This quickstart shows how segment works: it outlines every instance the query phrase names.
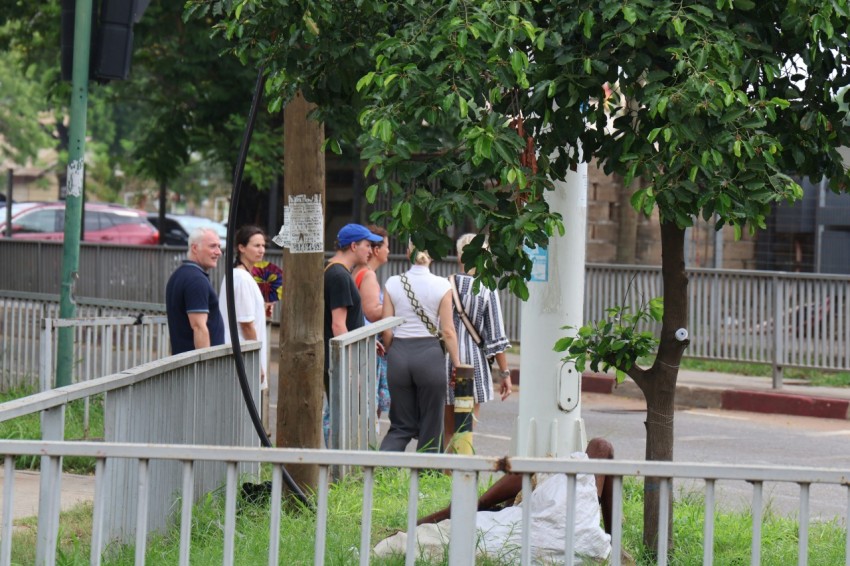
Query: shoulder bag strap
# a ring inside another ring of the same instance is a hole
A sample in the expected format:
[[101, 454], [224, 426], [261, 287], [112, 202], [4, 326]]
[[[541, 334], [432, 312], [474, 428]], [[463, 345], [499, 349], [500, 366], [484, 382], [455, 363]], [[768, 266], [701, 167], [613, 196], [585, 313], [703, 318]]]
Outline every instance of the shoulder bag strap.
[[449, 277], [451, 288], [454, 306], [474, 343], [480, 348], [483, 347], [483, 340], [471, 321], [466, 314], [459, 296], [456, 284], [456, 278], [454, 275]]
[[436, 337], [440, 336], [439, 331], [425, 313], [415, 296], [406, 275], [401, 275], [400, 280], [407, 296], [416, 315], [418, 316], [425, 326], [429, 333]]
[[324, 273], [334, 265], [343, 265], [344, 268], [350, 272], [346, 266], [341, 262], [335, 261], [329, 261], [324, 268]]

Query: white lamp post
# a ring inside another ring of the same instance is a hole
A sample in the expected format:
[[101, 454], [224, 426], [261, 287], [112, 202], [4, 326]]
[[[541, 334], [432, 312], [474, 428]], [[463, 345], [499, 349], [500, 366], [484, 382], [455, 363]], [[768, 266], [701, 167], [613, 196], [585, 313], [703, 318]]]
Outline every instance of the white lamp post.
[[562, 355], [552, 349], [557, 339], [569, 333], [562, 326], [579, 327], [583, 322], [587, 209], [587, 164], [580, 164], [575, 172], [571, 172], [564, 182], [556, 182], [554, 191], [548, 191], [546, 197], [551, 209], [562, 214], [566, 235], [552, 237], [547, 249], [532, 250], [531, 254], [535, 264], [534, 274], [529, 282], [529, 298], [521, 307], [521, 341], [522, 345], [519, 414], [514, 430], [512, 451], [515, 455], [533, 457], [566, 457], [572, 452], [585, 450], [586, 435], [581, 414], [581, 380], [573, 365], [561, 362]]

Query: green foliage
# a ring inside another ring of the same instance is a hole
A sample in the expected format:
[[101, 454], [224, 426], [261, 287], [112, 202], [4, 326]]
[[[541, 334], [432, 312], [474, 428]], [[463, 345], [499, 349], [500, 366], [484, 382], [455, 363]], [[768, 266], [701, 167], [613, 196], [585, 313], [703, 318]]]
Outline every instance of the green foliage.
[[[667, 563], [680, 565], [701, 564], [703, 559], [705, 497], [699, 492], [680, 490], [676, 495], [673, 505], [673, 538], [676, 542]], [[751, 512], [716, 508], [714, 526], [714, 564], [749, 564], [752, 541], [752, 517]], [[797, 545], [799, 537], [799, 525], [795, 519], [776, 513], [769, 500], [764, 511], [761, 533], [761, 563], [766, 564], [790, 564], [797, 561]], [[636, 478], [626, 478], [624, 482], [623, 509], [625, 520], [623, 524], [623, 545], [640, 566], [650, 566], [658, 563], [654, 553], [644, 546], [640, 527], [643, 515], [643, 482]], [[808, 561], [812, 564], [839, 564], [843, 561], [846, 538], [846, 526], [838, 520], [817, 521], [810, 524]]]
[[[89, 431], [85, 426], [85, 407], [83, 399], [67, 404], [65, 416], [65, 440], [78, 440], [103, 438], [103, 396], [92, 397], [89, 404]], [[40, 414], [31, 414], [0, 423], [0, 438], [4, 439], [41, 440]], [[94, 458], [75, 456], [63, 457], [63, 470], [70, 473], [94, 473]], [[40, 465], [40, 456], [17, 456], [15, 460], [16, 469], [38, 469]], [[21, 398], [34, 393], [31, 389], [10, 390], [0, 395], [0, 403]]]
[[[742, 376], [772, 377], [773, 367], [769, 364], [765, 364], [704, 359], [684, 357], [681, 362], [681, 369], [732, 374]], [[824, 387], [850, 387], [850, 372], [842, 371], [828, 371], [806, 368], [784, 368], [784, 379], [801, 379], [806, 380], [808, 385]], [[639, 359], [637, 363], [652, 363], [649, 359]]]
[[[182, 2], [150, 3], [140, 22], [134, 25], [134, 49], [130, 79], [103, 84], [89, 83], [87, 123], [87, 192], [105, 200], [113, 200], [121, 188], [140, 185], [140, 180], [175, 181], [169, 188], [180, 194], [189, 194], [198, 187], [183, 181], [182, 175], [190, 164], [200, 161], [214, 164], [229, 179], [238, 153], [256, 74], [256, 60], [248, 58], [244, 62], [219, 55], [227, 45], [225, 38], [210, 37], [209, 20], [183, 21]], [[0, 93], [16, 94], [10, 104], [0, 104], [0, 134], [23, 157], [38, 149], [55, 146], [62, 162], [57, 169], [63, 169], [67, 144], [66, 110], [70, 100], [70, 84], [59, 80], [60, 1], [35, 2], [0, 0], [0, 12], [9, 17], [0, 29]], [[280, 116], [266, 114], [259, 117], [244, 177], [245, 182], [264, 189], [278, 176], [282, 159], [282, 126]], [[25, 70], [28, 80], [6, 81], [5, 73], [14, 71], [20, 76]], [[6, 65], [7, 57], [20, 62], [20, 71]], [[9, 107], [15, 120], [4, 120], [3, 109]], [[39, 126], [46, 132], [47, 140], [32, 131]], [[116, 176], [116, 170], [123, 171], [124, 176]], [[5, 136], [7, 126], [13, 135]]]
[[[331, 484], [328, 495], [328, 528], [326, 564], [349, 564], [358, 562], [358, 555], [363, 494], [362, 476], [355, 474], [340, 482]], [[372, 539], [374, 543], [406, 527], [407, 511], [408, 472], [394, 469], [380, 469], [375, 472], [372, 515]], [[210, 494], [194, 507], [192, 522], [191, 561], [202, 565], [222, 562], [224, 511], [224, 493], [222, 489]], [[235, 553], [242, 564], [258, 564], [267, 562], [269, 543], [269, 506], [267, 501], [252, 503], [240, 498], [237, 508], [236, 539]], [[280, 555], [289, 564], [309, 564], [313, 561], [316, 515], [293, 500], [286, 500], [283, 509], [280, 526]], [[451, 478], [443, 474], [422, 474], [420, 478], [420, 514], [430, 513], [449, 505], [451, 491]], [[179, 524], [165, 535], [150, 537], [146, 557], [147, 562], [153, 564], [174, 564], [179, 558]], [[134, 548], [129, 546], [117, 550], [109, 564], [133, 564]], [[378, 564], [398, 562], [372, 561]]]
[[[562, 230], [561, 219], [550, 211], [542, 196], [578, 162], [596, 159], [607, 172], [623, 175], [626, 186], [637, 175], [646, 180], [631, 202], [647, 215], [657, 206], [662, 220], [686, 228], [697, 217], [719, 216], [717, 227], [732, 223], [738, 233], [763, 227], [772, 202], [800, 198], [801, 188], [789, 175], [828, 176], [835, 189], [843, 189], [848, 180], [836, 148], [850, 142], [846, 108], [839, 105], [838, 90], [850, 83], [846, 31], [850, 25], [847, 1], [738, 2], [650, 0], [559, 3], [523, 1], [331, 2], [189, 0], [188, 15], [213, 20], [215, 33], [232, 41], [232, 52], [243, 59], [256, 54], [267, 67], [270, 108], [278, 108], [298, 89], [319, 106], [316, 118], [324, 120], [342, 145], [356, 144], [372, 181], [366, 193], [371, 202], [382, 192], [392, 197], [392, 209], [378, 217], [395, 233], [440, 258], [452, 248], [445, 228], [461, 220], [471, 220], [479, 232], [489, 233], [491, 249], [466, 254], [483, 284], [504, 287], [524, 297], [531, 266], [524, 248], [542, 245]], [[520, 115], [524, 119], [525, 139], [512, 127]], [[528, 143], [537, 157], [536, 171], [524, 151]], [[602, 86], [607, 83], [614, 93], [607, 98]]]
[[[336, 564], [355, 563], [358, 559], [353, 549], [358, 549], [362, 491], [359, 478], [332, 485], [329, 494], [329, 532], [326, 562]], [[696, 492], [679, 491], [673, 503], [675, 545], [669, 560], [670, 564], [702, 564], [704, 498]], [[373, 514], [372, 543], [406, 527], [407, 474], [396, 470], [382, 470], [376, 473]], [[222, 561], [224, 510], [224, 494], [218, 490], [194, 506], [191, 548], [192, 563], [218, 563]], [[269, 506], [266, 502], [252, 503], [240, 499], [237, 508], [236, 556], [239, 564], [265, 563], [268, 556]], [[749, 512], [715, 509], [715, 564], [748, 564], [751, 543], [752, 518]], [[281, 512], [280, 553], [291, 564], [313, 563], [314, 516], [299, 506], [286, 504]], [[775, 513], [768, 502], [762, 526], [762, 562], [766, 564], [786, 564], [796, 562], [798, 527], [796, 520]], [[640, 528], [643, 512], [643, 481], [625, 477], [623, 484], [623, 548], [642, 565], [656, 564], [654, 557], [643, 545]], [[88, 564], [92, 511], [91, 504], [84, 504], [60, 515], [60, 545], [63, 564]], [[813, 564], [838, 564], [843, 562], [846, 534], [846, 527], [837, 520], [809, 524], [809, 562]], [[425, 476], [421, 478], [420, 516], [449, 504], [451, 487], [449, 476]], [[173, 564], [179, 559], [179, 525], [166, 534], [149, 536], [145, 562], [151, 564]], [[31, 564], [34, 560], [36, 522], [34, 518], [18, 522], [13, 537], [13, 564]], [[113, 548], [104, 556], [104, 563], [114, 565], [133, 564], [134, 547]], [[374, 560], [373, 564], [404, 564], [403, 558]], [[477, 564], [491, 566], [504, 563], [496, 560], [478, 560]]]
[[27, 159], [36, 157], [39, 149], [50, 145], [51, 137], [46, 126], [38, 120], [44, 110], [45, 86], [40, 82], [35, 68], [24, 64], [20, 55], [13, 52], [0, 52], [0, 118], [0, 160], [11, 158], [22, 163]]
[[575, 327], [566, 326], [562, 329], [575, 331], [573, 335], [559, 339], [554, 346], [555, 351], [568, 353], [562, 360], [574, 362], [578, 372], [583, 372], [588, 365], [593, 372], [606, 371], [610, 368], [615, 368], [618, 383], [623, 382], [628, 371], [634, 367], [638, 359], [647, 356], [655, 351], [659, 343], [652, 332], [640, 328], [662, 320], [663, 314], [663, 298], [657, 297], [641, 304], [633, 314], [628, 307], [614, 307], [606, 309], [607, 319], [580, 327], [576, 331]]
[[[93, 514], [93, 502], [83, 502], [59, 513], [59, 527], [57, 545], [57, 558], [55, 563], [61, 566], [82, 566], [89, 564], [90, 542], [92, 532]], [[36, 564], [36, 558], [38, 517], [34, 516], [22, 519], [15, 520], [12, 538], [11, 564]]]

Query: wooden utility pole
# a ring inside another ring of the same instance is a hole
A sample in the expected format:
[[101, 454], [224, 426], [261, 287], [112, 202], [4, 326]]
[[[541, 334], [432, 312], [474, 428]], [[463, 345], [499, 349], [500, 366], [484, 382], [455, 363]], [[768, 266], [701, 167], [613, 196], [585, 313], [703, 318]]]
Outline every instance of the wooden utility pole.
[[[322, 419], [324, 348], [324, 301], [323, 252], [299, 253], [293, 246], [283, 250], [283, 291], [281, 311], [279, 377], [277, 412], [276, 443], [278, 447], [309, 448], [322, 448]], [[324, 156], [321, 148], [324, 141], [323, 125], [307, 118], [308, 114], [315, 106], [307, 102], [299, 92], [287, 105], [284, 111], [284, 205], [292, 204], [294, 197], [304, 196], [308, 201], [318, 197], [321, 202], [321, 211], [325, 211], [325, 169]], [[304, 489], [316, 490], [318, 485], [318, 465], [291, 465], [288, 469], [295, 482]], [[317, 228], [324, 235], [324, 224], [322, 219]]]

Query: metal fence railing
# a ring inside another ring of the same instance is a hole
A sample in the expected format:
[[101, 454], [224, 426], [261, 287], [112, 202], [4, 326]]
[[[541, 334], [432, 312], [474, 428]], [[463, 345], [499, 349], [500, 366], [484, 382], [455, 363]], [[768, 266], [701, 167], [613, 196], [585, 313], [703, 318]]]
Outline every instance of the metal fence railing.
[[[256, 533], [254, 524], [237, 525], [238, 470], [240, 463], [256, 470], [259, 463], [272, 466], [272, 483], [269, 503], [268, 564], [278, 564], [286, 558], [280, 554], [281, 522], [282, 466], [293, 464], [317, 464], [320, 470], [314, 510], [302, 510], [298, 524], [316, 526], [312, 539], [305, 532], [304, 545], [313, 545], [313, 565], [325, 564], [329, 537], [340, 536], [328, 531], [330, 467], [345, 465], [363, 470], [357, 479], [363, 486], [359, 541], [352, 541], [353, 561], [369, 565], [379, 525], [374, 525], [373, 510], [379, 504], [375, 470], [390, 467], [410, 470], [408, 483], [407, 532], [414, 530], [420, 502], [419, 475], [422, 470], [447, 470], [452, 476], [451, 500], [452, 515], [446, 553], [450, 565], [474, 564], [478, 537], [476, 507], [480, 475], [508, 469], [523, 476], [523, 501], [531, 501], [533, 473], [566, 474], [567, 494], [563, 511], [569, 526], [576, 515], [576, 487], [578, 474], [605, 474], [613, 480], [612, 546], [608, 564], [620, 565], [623, 542], [623, 478], [630, 477], [660, 479], [660, 525], [666, 524], [674, 479], [696, 480], [703, 483], [704, 509], [702, 515], [703, 547], [702, 565], [714, 565], [715, 533], [715, 512], [721, 483], [746, 482], [752, 485], [749, 556], [736, 557], [736, 563], [759, 565], [762, 560], [762, 529], [765, 516], [764, 494], [775, 483], [799, 486], [799, 512], [796, 536], [798, 565], [805, 565], [819, 546], [833, 543], [809, 537], [809, 490], [814, 483], [832, 487], [850, 501], [846, 470], [632, 461], [515, 458], [350, 451], [242, 448], [214, 446], [189, 446], [19, 441], [0, 441], [0, 453], [5, 455], [6, 482], [12, 482], [12, 457], [16, 455], [40, 455], [55, 462], [65, 456], [90, 456], [97, 459], [90, 563], [100, 565], [110, 526], [105, 510], [112, 506], [111, 493], [102, 487], [109, 483], [108, 472], [116, 461], [125, 461], [129, 470], [137, 470], [140, 482], [133, 485], [136, 508], [124, 510], [134, 526], [124, 539], [135, 544], [136, 563], [144, 563], [144, 552], [151, 524], [134, 520], [151, 501], [157, 484], [141, 480], [157, 464], [172, 470], [175, 479], [183, 481], [171, 495], [174, 501], [182, 497], [179, 513], [179, 565], [189, 564], [192, 537], [193, 509], [188, 503], [198, 491], [197, 467], [213, 463], [226, 470], [221, 480], [225, 502], [221, 528], [222, 563], [230, 565], [245, 560], [236, 554], [236, 540], [245, 536], [247, 528]], [[48, 552], [55, 548], [58, 490], [42, 492], [47, 502], [40, 510], [39, 529], [49, 529], [43, 544]], [[9, 564], [12, 541], [11, 507], [15, 489], [11, 483], [5, 483], [0, 564]], [[521, 548], [512, 550], [518, 564], [529, 565], [533, 559], [530, 514], [525, 505], [521, 520], [513, 527], [520, 530]], [[657, 565], [667, 564], [667, 528], [659, 528]], [[572, 530], [564, 534], [564, 564], [575, 564]], [[415, 537], [408, 537], [405, 564], [413, 564], [419, 551]], [[845, 545], [845, 563], [850, 563], [850, 544]]]
[[[703, 269], [688, 269], [690, 344], [686, 353], [690, 357], [719, 360], [770, 364], [773, 368], [775, 387], [781, 387], [782, 371], [787, 367], [850, 371], [850, 281], [845, 276], [774, 272]], [[633, 307], [663, 294], [660, 267], [594, 265], [587, 268], [585, 319], [601, 319], [607, 306], [625, 304]]]
[[[103, 548], [112, 541], [127, 543], [134, 540], [144, 548], [144, 532], [166, 529], [177, 492], [187, 484], [186, 470], [177, 459], [152, 461], [147, 451], [150, 444], [186, 445], [191, 444], [256, 447], [259, 443], [236, 380], [230, 346], [217, 346], [170, 357], [111, 375], [47, 391], [0, 405], [0, 423], [31, 414], [41, 414], [42, 440], [57, 441], [63, 450], [78, 451], [75, 442], [64, 443], [66, 407], [71, 402], [96, 396], [103, 396], [103, 435], [105, 442], [120, 446], [135, 446], [135, 461], [119, 458], [97, 461], [96, 486], [99, 496], [95, 505], [96, 547]], [[39, 564], [55, 564], [61, 487], [61, 456], [40, 451], [41, 463], [37, 556]], [[189, 489], [182, 492], [188, 506], [223, 483], [232, 466], [222, 462], [209, 462], [194, 467], [190, 475]], [[8, 545], [11, 540], [11, 500], [14, 492], [11, 486], [14, 449], [0, 450], [6, 457], [1, 564], [8, 564]], [[259, 342], [246, 342], [243, 347], [246, 370], [255, 405], [259, 398]], [[242, 473], [257, 473], [257, 464], [249, 462], [237, 468]], [[81, 451], [95, 457], [103, 444], [96, 443]], [[184, 448], [171, 446], [179, 454]]]
[[72, 373], [72, 384], [114, 373], [169, 356], [170, 350], [167, 316], [160, 315], [80, 318], [68, 319], [44, 318], [42, 322], [40, 376], [40, 391], [54, 387], [58, 344], [57, 331], [61, 328], [73, 328], [75, 334]]
[[21, 389], [44, 389], [47, 384], [52, 385], [55, 372], [56, 341], [54, 329], [59, 325], [75, 327], [74, 352], [71, 381], [77, 382], [109, 374], [166, 356], [169, 351], [168, 337], [163, 305], [112, 301], [103, 299], [77, 299], [77, 322], [57, 322], [59, 315], [59, 296], [38, 293], [13, 292], [0, 290], [0, 390]]
[[[775, 385], [780, 386], [783, 367], [850, 370], [850, 282], [846, 276], [777, 272], [704, 269], [686, 269], [689, 279], [689, 356], [703, 359], [763, 363], [774, 366]], [[84, 244], [81, 248], [81, 278], [76, 288], [77, 297], [101, 297], [101, 302], [134, 300], [162, 306], [167, 278], [185, 256], [183, 249]], [[660, 267], [590, 264], [586, 266], [584, 321], [601, 319], [607, 307], [618, 305], [632, 306], [663, 294]], [[37, 270], [0, 270], [0, 288], [10, 292], [58, 293], [58, 276], [61, 244], [0, 239], [0, 262], [5, 265], [37, 265]], [[521, 342], [520, 315], [521, 301], [505, 291], [499, 291], [507, 335], [513, 342]], [[376, 273], [381, 281], [408, 268], [410, 262], [403, 256], [391, 256], [390, 261]], [[456, 272], [459, 268], [453, 257], [431, 265], [432, 273], [443, 276]], [[222, 280], [223, 264], [210, 273], [215, 287]], [[268, 250], [269, 261], [281, 264], [281, 250]], [[33, 351], [28, 344], [16, 344], [18, 352]], [[54, 276], [46, 277], [43, 271], [54, 269]], [[10, 351], [4, 341], [4, 352]]]
[[[329, 369], [331, 394], [329, 405], [331, 430], [330, 435], [330, 448], [345, 450], [366, 450], [377, 445], [376, 425], [377, 421], [377, 362], [376, 343], [382, 331], [395, 327], [402, 323], [404, 319], [397, 317], [391, 317], [331, 339]], [[346, 472], [342, 469], [341, 476]]]

